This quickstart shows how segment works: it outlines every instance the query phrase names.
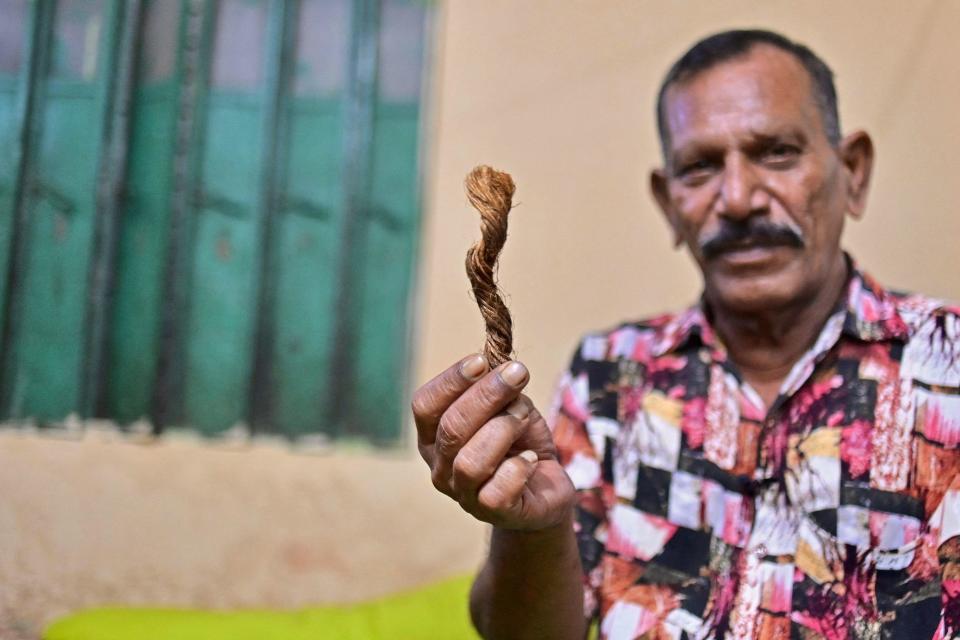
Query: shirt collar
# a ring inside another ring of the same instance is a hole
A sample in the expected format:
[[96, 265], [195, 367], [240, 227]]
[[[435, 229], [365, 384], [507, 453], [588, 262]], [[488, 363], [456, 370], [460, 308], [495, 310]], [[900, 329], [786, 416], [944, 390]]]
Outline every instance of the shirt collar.
[[[846, 294], [832, 315], [843, 313], [844, 317], [841, 334], [865, 342], [877, 342], [893, 340], [906, 340], [909, 334], [908, 327], [898, 311], [896, 297], [880, 285], [868, 274], [859, 269], [852, 257], [846, 255], [850, 273]], [[680, 349], [693, 340], [714, 351], [717, 357], [724, 351], [709, 321], [703, 296], [700, 301], [675, 316], [660, 328], [653, 350], [653, 355], [658, 357]]]
[[855, 262], [848, 256], [852, 274], [847, 288], [845, 315], [842, 334], [866, 342], [877, 342], [893, 340], [907, 340], [909, 336], [909, 327], [899, 313], [897, 297], [883, 287], [868, 274], [858, 269]]

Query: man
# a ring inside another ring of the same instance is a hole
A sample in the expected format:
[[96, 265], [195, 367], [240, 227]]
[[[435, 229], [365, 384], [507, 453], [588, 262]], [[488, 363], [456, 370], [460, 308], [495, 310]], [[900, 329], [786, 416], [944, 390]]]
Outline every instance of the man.
[[419, 389], [413, 401], [421, 454], [431, 467], [434, 485], [493, 527], [489, 556], [474, 585], [470, 609], [480, 633], [489, 638], [584, 638], [588, 620], [597, 619], [604, 638], [960, 638], [960, 310], [923, 297], [891, 294], [861, 272], [839, 246], [844, 219], [863, 215], [873, 160], [873, 142], [860, 130], [841, 138], [831, 71], [812, 51], [767, 31], [732, 31], [700, 41], [675, 64], [663, 82], [657, 106], [665, 166], [651, 175], [650, 187], [680, 246], [685, 244], [704, 275], [701, 303], [684, 311], [585, 337], [561, 386], [551, 428], [522, 391], [529, 374], [515, 361], [489, 372], [482, 356], [469, 356]]

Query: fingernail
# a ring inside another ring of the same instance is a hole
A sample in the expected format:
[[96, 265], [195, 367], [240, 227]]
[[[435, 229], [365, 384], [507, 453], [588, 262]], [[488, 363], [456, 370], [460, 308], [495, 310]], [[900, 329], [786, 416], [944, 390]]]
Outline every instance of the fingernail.
[[485, 358], [480, 354], [475, 354], [462, 363], [460, 369], [462, 375], [467, 379], [472, 381], [477, 379], [486, 371], [487, 367]]
[[519, 398], [506, 407], [506, 412], [515, 417], [521, 420], [525, 419], [529, 413], [529, 408], [526, 402]]
[[536, 463], [538, 461], [538, 457], [537, 453], [531, 450], [526, 450], [517, 455], [519, 456], [527, 461], [532, 464]]
[[527, 380], [528, 373], [525, 367], [520, 363], [515, 361], [508, 364], [501, 372], [501, 376], [503, 380], [513, 387], [517, 387], [523, 384]]

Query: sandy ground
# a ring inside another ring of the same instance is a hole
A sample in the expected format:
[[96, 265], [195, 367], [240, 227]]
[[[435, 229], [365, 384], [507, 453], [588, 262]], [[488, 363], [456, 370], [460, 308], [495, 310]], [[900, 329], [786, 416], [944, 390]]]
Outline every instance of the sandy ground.
[[377, 453], [358, 451], [312, 454], [297, 453], [280, 443], [220, 446], [179, 437], [136, 444], [108, 430], [93, 430], [73, 439], [3, 430], [0, 439], [0, 638], [35, 638], [49, 621], [77, 609], [107, 604], [154, 605], [217, 608], [258, 607], [291, 608], [310, 604], [358, 601], [475, 569], [482, 556], [487, 531], [447, 498], [433, 491], [426, 468], [413, 452]]

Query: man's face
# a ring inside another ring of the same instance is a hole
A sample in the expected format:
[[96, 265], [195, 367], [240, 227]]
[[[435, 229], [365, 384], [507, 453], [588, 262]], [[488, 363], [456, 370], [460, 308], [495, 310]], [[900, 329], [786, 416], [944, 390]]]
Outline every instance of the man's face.
[[721, 63], [669, 88], [666, 95], [667, 153], [665, 168], [652, 176], [653, 192], [675, 232], [677, 243], [686, 243], [702, 272], [709, 302], [742, 313], [782, 308], [809, 299], [845, 267], [839, 243], [846, 211], [860, 212], [850, 201], [849, 168], [827, 139], [808, 72], [791, 54], [764, 44], [754, 46], [746, 55]]

